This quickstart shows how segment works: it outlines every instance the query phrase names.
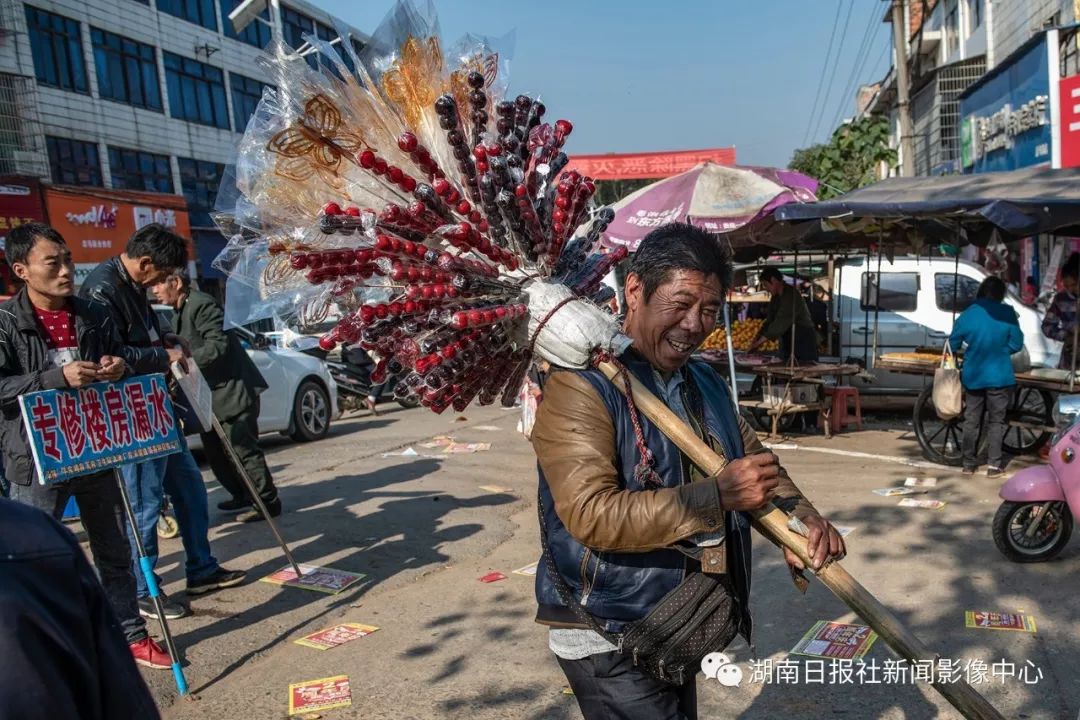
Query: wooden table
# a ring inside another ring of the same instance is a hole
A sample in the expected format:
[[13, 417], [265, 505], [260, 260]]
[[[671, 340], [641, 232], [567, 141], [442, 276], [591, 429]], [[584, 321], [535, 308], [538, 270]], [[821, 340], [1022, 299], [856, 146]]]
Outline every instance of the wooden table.
[[[843, 384], [843, 378], [860, 374], [864, 370], [856, 364], [819, 363], [810, 365], [792, 365], [784, 363], [775, 363], [741, 368], [762, 377], [765, 386], [762, 400], [743, 400], [739, 402], [740, 407], [765, 410], [771, 419], [771, 437], [778, 437], [778, 425], [782, 416], [805, 412], [816, 411], [820, 413], [826, 437], [831, 437], [830, 417], [832, 406], [825, 392], [827, 377], [835, 377], [838, 384]], [[791, 397], [791, 387], [796, 384], [812, 384], [817, 386], [817, 400], [810, 402], [794, 402]], [[764, 397], [776, 398], [778, 393], [774, 392], [774, 383], [784, 382], [783, 393], [779, 402]]]

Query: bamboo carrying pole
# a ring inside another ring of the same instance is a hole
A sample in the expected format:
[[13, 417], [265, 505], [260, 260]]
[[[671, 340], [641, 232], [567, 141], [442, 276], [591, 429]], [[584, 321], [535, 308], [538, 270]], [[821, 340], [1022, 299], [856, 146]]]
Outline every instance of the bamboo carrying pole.
[[[815, 573], [821, 582], [871, 626], [894, 651], [910, 662], [935, 661], [939, 657], [920, 642], [902, 623], [836, 561], [827, 563]], [[709, 475], [719, 473], [728, 462], [717, 454], [667, 407], [632, 375], [628, 373], [635, 404], [691, 461]], [[792, 551], [810, 569], [811, 563], [806, 552], [806, 539], [789, 529], [787, 515], [770, 503], [753, 513], [755, 527], [771, 541]], [[934, 688], [969, 720], [1004, 720], [1003, 716], [966, 682], [945, 683], [937, 682], [935, 673]], [[620, 391], [625, 392], [620, 369], [611, 362], [601, 362], [598, 367]]]

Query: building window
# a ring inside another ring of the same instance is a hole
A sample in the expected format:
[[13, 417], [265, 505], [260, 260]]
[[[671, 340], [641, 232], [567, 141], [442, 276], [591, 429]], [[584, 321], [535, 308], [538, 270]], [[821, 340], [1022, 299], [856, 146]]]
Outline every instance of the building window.
[[221, 20], [226, 37], [232, 38], [259, 48], [264, 48], [270, 42], [272, 35], [269, 23], [270, 17], [268, 9], [264, 9], [258, 16], [259, 20], [251, 21], [242, 33], [236, 33], [228, 17], [229, 13], [239, 5], [241, 0], [221, 0]]
[[217, 29], [214, 0], [157, 0], [157, 10], [172, 15], [209, 29], [213, 30]]
[[[295, 50], [301, 47], [306, 42], [303, 38], [304, 33], [310, 35], [315, 34], [315, 23], [311, 18], [288, 7], [282, 7], [281, 11], [282, 17], [282, 32], [285, 42]], [[314, 53], [306, 55], [305, 59], [312, 68], [317, 68], [318, 61]]]
[[162, 111], [158, 72], [154, 47], [118, 35], [91, 27], [91, 37], [93, 46], [99, 93], [102, 98], [123, 102], [134, 106]]
[[249, 120], [254, 113], [267, 85], [256, 80], [230, 72], [230, 83], [233, 107], [234, 127], [237, 132], [244, 132]]
[[58, 184], [103, 186], [98, 147], [96, 143], [73, 140], [46, 135], [46, 142], [52, 181]]
[[947, 8], [944, 24], [945, 29], [946, 47], [946, 57], [952, 57], [959, 49], [959, 8], [956, 2], [951, 7]]
[[213, 222], [210, 216], [215, 207], [218, 189], [224, 170], [224, 164], [185, 158], [178, 158], [182, 189], [188, 205], [192, 227], [213, 227]]
[[79, 23], [63, 16], [47, 12], [27, 5], [25, 9], [36, 78], [40, 84], [83, 93], [88, 92], [85, 64], [82, 49]]
[[174, 184], [169, 157], [135, 150], [110, 146], [108, 149], [112, 184], [113, 188], [141, 191], [174, 193]]
[[970, 28], [969, 33], [973, 33], [982, 25], [983, 19], [983, 0], [969, 0], [968, 7], [969, 22]]
[[[316, 23], [316, 34], [318, 38], [328, 43], [330, 43], [338, 39], [338, 35], [336, 31], [330, 27], [321, 23]], [[336, 51], [344, 64], [352, 74], [355, 72], [355, 65], [343, 42], [338, 42], [332, 46]], [[330, 58], [320, 53], [319, 60], [323, 66], [329, 70], [336, 76], [340, 77], [336, 66]], [[358, 43], [353, 39], [353, 47], [356, 48]]]
[[224, 81], [224, 75], [222, 70], [195, 60], [166, 52], [164, 56], [170, 111], [172, 117], [226, 129], [230, 128], [228, 115]]

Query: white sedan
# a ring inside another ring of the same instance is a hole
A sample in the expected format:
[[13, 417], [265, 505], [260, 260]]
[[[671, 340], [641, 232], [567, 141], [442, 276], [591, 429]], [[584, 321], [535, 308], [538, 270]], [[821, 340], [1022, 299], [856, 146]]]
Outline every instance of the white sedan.
[[[239, 326], [233, 329], [269, 387], [260, 396], [259, 433], [279, 432], [298, 441], [312, 441], [327, 436], [332, 419], [339, 417], [340, 413], [337, 405], [337, 385], [321, 359], [277, 344], [274, 337], [266, 337]], [[165, 324], [173, 328], [174, 309], [163, 305], [154, 305], [154, 310]], [[197, 448], [201, 445], [197, 435], [188, 438], [191, 447]]]

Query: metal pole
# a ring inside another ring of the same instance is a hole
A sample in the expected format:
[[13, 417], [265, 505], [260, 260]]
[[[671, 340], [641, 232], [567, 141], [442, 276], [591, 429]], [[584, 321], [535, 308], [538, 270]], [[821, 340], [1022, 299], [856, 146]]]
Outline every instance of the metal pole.
[[826, 346], [828, 355], [832, 355], [833, 347], [833, 317], [835, 305], [835, 290], [833, 277], [835, 270], [835, 263], [834, 256], [830, 253], [827, 264], [827, 282], [829, 297], [826, 320]]
[[146, 554], [141, 538], [138, 525], [130, 501], [122, 474], [118, 468], [114, 468], [112, 472], [119, 488], [126, 515], [132, 531], [139, 566], [142, 573], [157, 615], [171, 661], [171, 666], [178, 692], [182, 695], [188, 695], [188, 686], [180, 664], [179, 657], [165, 614], [153, 566]]
[[730, 302], [729, 298], [725, 298], [723, 308], [728, 361], [729, 369], [729, 380], [732, 393], [732, 400], [737, 413], [739, 409], [738, 392], [736, 380], [736, 369], [734, 357], [733, 336], [732, 338], [733, 331], [730, 317]]
[[892, 0], [892, 25], [895, 56], [895, 66], [897, 77], [897, 107], [900, 125], [900, 136], [901, 174], [905, 177], [914, 177], [914, 156], [912, 122], [910, 106], [907, 46], [907, 24], [905, 20], [905, 0]]
[[796, 359], [797, 325], [795, 318], [796, 309], [799, 292], [798, 283], [798, 259], [799, 253], [796, 246], [794, 253], [793, 266], [793, 289], [791, 315], [792, 313], [791, 342], [789, 364], [790, 368], [794, 368]]
[[[1075, 387], [1075, 383], [1077, 363], [1077, 357], [1078, 345], [1080, 345], [1080, 325], [1073, 328], [1071, 367], [1069, 382], [1069, 392], [1073, 394]], [[1078, 324], [1080, 324], [1080, 295], [1078, 295], [1076, 311]]]
[[213, 428], [216, 434], [233, 463], [253, 500], [257, 506], [295, 572], [298, 580], [304, 576], [301, 570], [270, 515], [267, 507], [259, 495], [253, 483], [223, 430], [217, 417], [213, 416], [212, 420]]
[[879, 327], [880, 304], [882, 285], [882, 254], [883, 250], [881, 242], [881, 238], [879, 235], [878, 254], [877, 279], [877, 296], [875, 300], [873, 339], [873, 348], [871, 356], [871, 362], [870, 369], [876, 368], [876, 354], [878, 349]]

